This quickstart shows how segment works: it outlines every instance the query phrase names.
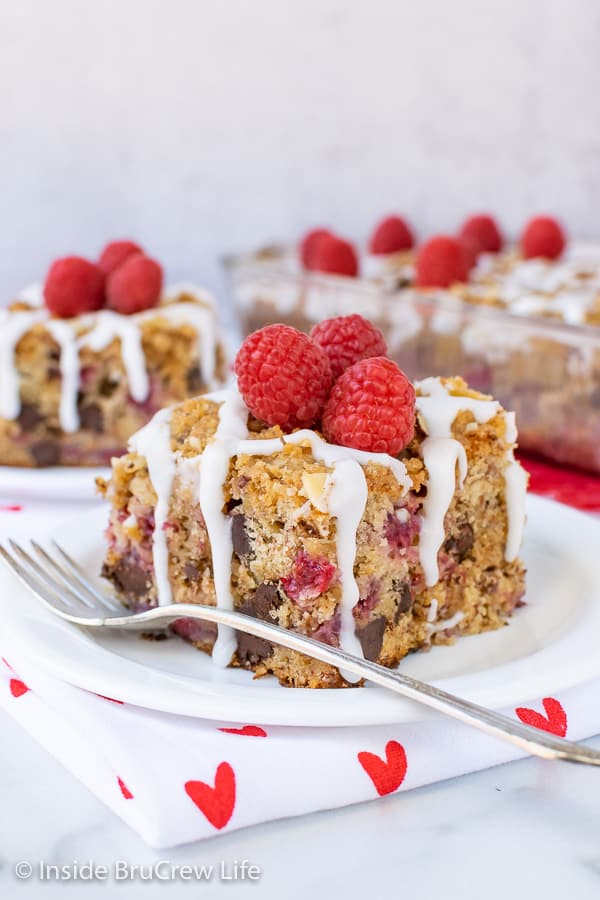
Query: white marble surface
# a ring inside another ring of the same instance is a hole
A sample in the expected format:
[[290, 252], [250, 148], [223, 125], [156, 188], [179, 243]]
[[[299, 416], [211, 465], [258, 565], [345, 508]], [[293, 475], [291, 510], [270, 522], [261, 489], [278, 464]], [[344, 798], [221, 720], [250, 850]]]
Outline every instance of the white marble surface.
[[364, 237], [377, 217], [397, 207], [414, 221], [420, 233], [452, 228], [475, 206], [490, 206], [513, 232], [532, 211], [543, 209], [563, 216], [573, 231], [583, 236], [598, 235], [600, 104], [593, 101], [600, 74], [598, 0], [453, 0], [226, 0], [51, 0], [22, 0], [0, 5], [0, 299], [42, 275], [52, 257], [69, 252], [96, 253], [108, 236], [135, 235], [167, 264], [171, 278], [195, 277], [217, 286], [217, 257], [228, 249], [249, 247], [276, 237], [294, 237], [314, 223], [329, 224], [357, 239]]
[[[556, 763], [527, 760], [350, 808], [272, 823], [168, 851], [153, 851], [95, 799], [6, 716], [2, 714], [0, 754], [0, 895], [9, 899], [25, 896], [51, 898], [64, 896], [65, 883], [15, 880], [14, 863], [23, 860], [61, 865], [92, 860], [111, 869], [116, 859], [146, 867], [163, 859], [176, 866], [248, 859], [263, 870], [260, 882], [169, 882], [167, 896], [257, 896], [271, 898], [411, 896], [498, 900], [510, 897], [553, 900], [570, 896], [583, 900], [600, 896], [600, 814], [598, 771]], [[119, 891], [132, 898], [164, 893], [167, 884], [137, 880], [116, 883]], [[76, 890], [77, 897], [106, 896], [106, 882], [87, 882]]]

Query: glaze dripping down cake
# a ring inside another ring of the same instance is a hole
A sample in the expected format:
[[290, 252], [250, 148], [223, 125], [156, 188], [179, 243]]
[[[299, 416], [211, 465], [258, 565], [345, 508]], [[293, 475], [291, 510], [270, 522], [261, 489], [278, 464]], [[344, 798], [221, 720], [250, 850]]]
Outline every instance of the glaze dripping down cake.
[[[261, 422], [249, 411], [237, 387], [191, 399], [160, 413], [130, 441], [129, 453], [113, 462], [112, 480], [99, 486], [112, 504], [103, 572], [127, 606], [137, 611], [163, 603], [202, 603], [230, 608], [293, 629], [391, 667], [412, 651], [504, 625], [524, 595], [524, 568], [518, 556], [523, 530], [526, 475], [512, 455], [517, 435], [513, 416], [490, 397], [471, 391], [460, 378], [430, 379], [417, 383], [408, 444], [396, 455], [332, 443], [316, 427], [287, 429]], [[250, 636], [182, 617], [172, 627], [180, 635], [212, 655], [216, 664], [240, 666], [262, 675], [273, 673], [283, 685], [310, 687], [336, 687], [348, 684], [335, 668]], [[322, 417], [325, 430], [332, 428], [327, 406]], [[384, 438], [388, 431], [383, 406], [380, 427]]]

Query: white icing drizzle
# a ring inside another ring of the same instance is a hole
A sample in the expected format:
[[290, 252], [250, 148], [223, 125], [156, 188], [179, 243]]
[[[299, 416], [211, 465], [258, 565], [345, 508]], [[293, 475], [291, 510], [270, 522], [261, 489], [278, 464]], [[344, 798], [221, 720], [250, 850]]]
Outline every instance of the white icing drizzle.
[[432, 622], [428, 621], [425, 626], [427, 634], [430, 639], [436, 633], [448, 630], [456, 626], [464, 617], [463, 611], [459, 611], [452, 616], [453, 617]]
[[412, 485], [405, 466], [401, 461], [386, 454], [359, 450], [338, 445], [329, 444], [313, 431], [308, 429], [302, 429], [281, 438], [277, 438], [260, 441], [254, 440], [247, 440], [239, 443], [236, 451], [238, 455], [270, 455], [283, 449], [284, 443], [295, 444], [308, 443], [315, 458], [332, 467], [339, 461], [351, 459], [364, 465], [371, 463], [384, 466], [390, 469], [406, 494]]
[[[170, 289], [160, 306], [129, 316], [104, 310], [71, 320], [53, 319], [45, 308], [30, 310], [0, 310], [0, 417], [12, 420], [18, 417], [20, 410], [20, 376], [15, 364], [15, 350], [20, 339], [36, 324], [43, 324], [60, 348], [61, 391], [59, 414], [62, 430], [70, 434], [78, 429], [77, 395], [80, 383], [80, 368], [79, 351], [85, 346], [98, 353], [116, 339], [120, 341], [122, 358], [127, 377], [129, 391], [134, 401], [142, 403], [149, 398], [150, 385], [142, 340], [142, 324], [153, 318], [162, 317], [176, 324], [189, 324], [198, 334], [198, 354], [203, 382], [211, 388], [216, 387], [216, 316], [211, 295], [190, 285], [179, 285]], [[22, 291], [17, 298], [38, 307], [44, 302], [40, 284], [34, 284]], [[177, 296], [190, 295], [195, 301], [177, 301]], [[89, 330], [79, 336], [77, 325]]]
[[142, 345], [142, 336], [140, 326], [140, 315], [130, 316], [125, 316], [109, 310], [103, 310], [96, 314], [94, 327], [79, 339], [79, 345], [88, 347], [95, 352], [99, 352], [104, 349], [115, 339], [120, 339], [122, 360], [127, 375], [129, 390], [132, 398], [137, 402], [144, 402], [149, 396], [149, 382], [145, 356]]
[[511, 446], [507, 454], [507, 466], [505, 472], [505, 492], [508, 514], [508, 527], [505, 551], [505, 557], [508, 562], [512, 561], [516, 558], [522, 543], [526, 516], [525, 505], [527, 486], [527, 474], [521, 465], [515, 460], [513, 446], [517, 438], [516, 418], [514, 412], [505, 412], [505, 439]]
[[[363, 656], [362, 646], [355, 633], [353, 610], [360, 597], [359, 588], [354, 575], [357, 540], [357, 531], [365, 509], [368, 497], [368, 489], [366, 479], [360, 464], [353, 459], [345, 459], [334, 462], [333, 483], [329, 498], [329, 510], [336, 518], [336, 556], [341, 585], [339, 645], [342, 649], [355, 655]], [[342, 674], [350, 683], [358, 681], [359, 677], [343, 669]]]
[[[420, 543], [420, 558], [428, 587], [439, 580], [438, 553], [444, 539], [444, 518], [452, 500], [455, 471], [458, 462], [461, 487], [467, 473], [467, 463], [464, 447], [452, 437], [452, 424], [460, 411], [470, 411], [479, 425], [488, 422], [503, 409], [497, 401], [450, 395], [445, 385], [438, 378], [427, 378], [416, 385], [421, 394], [416, 399], [416, 407], [428, 435], [422, 446], [423, 459], [429, 475], [427, 496], [424, 503]], [[509, 562], [515, 559], [522, 541], [525, 519], [526, 473], [515, 459], [513, 446], [517, 436], [514, 412], [504, 412], [505, 428], [505, 439], [508, 444], [505, 473], [505, 498], [507, 514], [507, 535], [504, 558]]]
[[182, 285], [177, 290], [171, 289], [170, 296], [177, 296], [182, 293], [194, 296], [200, 302], [196, 303], [184, 301], [166, 304], [158, 308], [139, 314], [140, 321], [154, 317], [158, 314], [178, 324], [189, 324], [196, 330], [198, 337], [198, 352], [202, 377], [204, 382], [212, 390], [219, 384], [215, 375], [216, 361], [216, 320], [213, 302], [209, 294], [187, 285]]
[[172, 593], [169, 578], [169, 558], [167, 538], [164, 528], [168, 515], [169, 505], [176, 468], [175, 456], [171, 449], [170, 423], [173, 410], [169, 407], [159, 411], [150, 422], [129, 439], [129, 449], [146, 458], [149, 477], [157, 497], [154, 513], [155, 517], [153, 536], [153, 559], [158, 605], [166, 605], [172, 604]]
[[451, 395], [439, 379], [432, 377], [416, 383], [422, 395], [416, 398], [416, 408], [426, 422], [428, 435], [439, 437], [451, 437], [452, 424], [457, 416], [461, 411], [470, 411], [479, 425], [490, 421], [502, 408], [496, 400], [483, 400], [475, 398]]
[[20, 375], [15, 364], [15, 353], [16, 347], [22, 337], [32, 328], [46, 319], [47, 315], [45, 311], [14, 311], [2, 310], [2, 315], [0, 319], [0, 416], [6, 419], [12, 420], [17, 418], [20, 412]]
[[456, 468], [458, 463], [459, 473], [459, 487], [462, 488], [467, 472], [467, 462], [465, 450], [460, 442], [451, 438], [428, 436], [422, 444], [423, 460], [428, 473], [427, 494], [424, 503], [419, 545], [420, 562], [424, 571], [426, 586], [433, 586], [439, 579], [438, 554], [444, 540], [445, 532], [444, 520], [456, 489]]
[[[225, 501], [224, 488], [231, 457], [235, 454], [237, 443], [247, 436], [247, 420], [248, 412], [237, 390], [228, 391], [219, 408], [219, 423], [211, 443], [206, 446], [200, 461], [199, 501], [209, 538], [211, 549], [213, 573], [217, 607], [229, 610], [233, 609], [233, 596], [231, 592], [231, 561], [233, 549], [232, 538], [232, 518], [222, 513]], [[218, 631], [212, 654], [213, 661], [217, 666], [227, 667], [236, 648], [235, 632], [230, 627], [218, 626]], [[218, 394], [209, 397], [218, 403]]]
[[508, 526], [505, 550], [505, 559], [510, 562], [516, 558], [522, 543], [525, 521], [525, 501], [527, 486], [527, 473], [515, 459], [512, 448], [508, 454], [507, 466], [505, 472], [505, 496], [508, 513]]
[[439, 604], [437, 599], [433, 598], [427, 612], [427, 623], [434, 623], [437, 617], [438, 606]]
[[425, 626], [426, 636], [430, 641], [434, 634], [453, 628], [457, 624], [464, 618], [464, 613], [460, 611], [456, 613], [451, 617], [447, 619], [442, 619], [438, 620], [439, 603], [437, 599], [433, 598], [427, 612], [427, 616]]
[[78, 344], [74, 339], [73, 326], [67, 321], [56, 319], [51, 319], [44, 325], [59, 346], [60, 352], [61, 392], [59, 406], [59, 419], [62, 430], [67, 433], [77, 432], [79, 425], [79, 418], [77, 401], [80, 377], [79, 354]]

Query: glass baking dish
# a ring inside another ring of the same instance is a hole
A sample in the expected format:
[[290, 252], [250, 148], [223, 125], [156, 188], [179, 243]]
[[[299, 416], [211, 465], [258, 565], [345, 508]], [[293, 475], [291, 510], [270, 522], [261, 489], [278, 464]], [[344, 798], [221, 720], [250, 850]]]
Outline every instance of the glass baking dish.
[[271, 322], [285, 322], [307, 332], [316, 321], [332, 316], [359, 313], [373, 321], [385, 334], [390, 355], [413, 380], [433, 375], [462, 375], [472, 388], [491, 394], [507, 408], [516, 411], [520, 446], [551, 460], [600, 473], [600, 327], [566, 324], [553, 318], [516, 315], [499, 308], [468, 303], [448, 292], [425, 292], [357, 279], [298, 271], [291, 254], [269, 251], [262, 255], [236, 256], [225, 259], [230, 292], [244, 335]]

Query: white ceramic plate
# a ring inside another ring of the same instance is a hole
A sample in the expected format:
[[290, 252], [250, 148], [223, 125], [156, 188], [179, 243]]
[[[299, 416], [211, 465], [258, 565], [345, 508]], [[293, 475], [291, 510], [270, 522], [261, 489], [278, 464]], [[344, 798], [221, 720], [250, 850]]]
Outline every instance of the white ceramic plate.
[[[34, 656], [53, 675], [97, 693], [152, 709], [228, 721], [306, 726], [344, 726], [412, 721], [429, 714], [424, 708], [375, 687], [351, 690], [282, 689], [273, 677], [256, 680], [246, 671], [216, 669], [207, 656], [175, 637], [163, 642], [147, 642], [135, 634], [83, 631], [53, 618], [4, 568], [0, 570], [0, 615], [4, 626], [26, 654]], [[432, 682], [465, 698], [493, 708], [511, 707], [536, 697], [551, 695], [600, 674], [600, 655], [597, 648], [600, 631], [600, 583], [597, 556], [600, 545], [600, 523], [563, 505], [531, 496], [524, 554], [528, 570], [527, 607], [517, 610], [509, 626], [494, 632], [459, 639], [454, 646], [434, 647], [430, 652], [412, 655], [401, 663], [402, 671]], [[57, 539], [93, 573], [98, 571], [102, 556], [102, 533], [107, 510], [98, 507], [55, 531]]]
[[95, 477], [107, 477], [111, 474], [109, 468], [52, 467], [39, 469], [31, 469], [18, 467], [0, 466], [0, 496], [18, 500], [81, 500], [88, 501], [97, 498], [95, 491]]

